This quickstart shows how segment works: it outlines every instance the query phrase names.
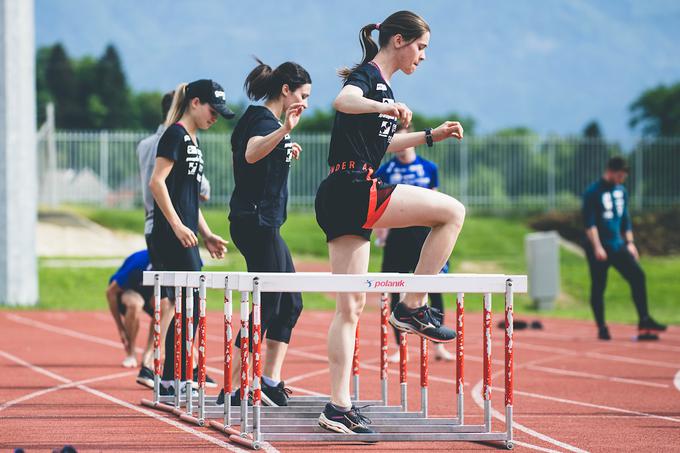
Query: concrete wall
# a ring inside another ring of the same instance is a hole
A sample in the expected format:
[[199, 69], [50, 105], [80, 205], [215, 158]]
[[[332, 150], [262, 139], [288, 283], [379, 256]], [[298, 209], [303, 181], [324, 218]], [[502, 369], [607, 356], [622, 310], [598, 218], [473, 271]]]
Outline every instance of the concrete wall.
[[37, 304], [38, 299], [37, 266], [35, 247], [37, 212], [36, 117], [34, 23], [34, 0], [0, 0], [0, 304], [23, 305]]

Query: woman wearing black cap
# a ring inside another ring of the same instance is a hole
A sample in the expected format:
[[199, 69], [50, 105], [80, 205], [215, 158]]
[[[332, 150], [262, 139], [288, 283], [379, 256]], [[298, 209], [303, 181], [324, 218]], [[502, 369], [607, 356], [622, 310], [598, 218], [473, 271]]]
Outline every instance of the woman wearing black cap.
[[[154, 222], [151, 238], [155, 252], [153, 267], [157, 270], [188, 271], [200, 271], [202, 265], [198, 249], [197, 232], [203, 237], [205, 245], [213, 258], [223, 258], [226, 250], [226, 241], [211, 232], [199, 208], [199, 197], [204, 163], [196, 133], [198, 129], [206, 130], [216, 122], [218, 113], [229, 120], [235, 114], [227, 107], [224, 91], [220, 85], [210, 80], [202, 79], [187, 84], [183, 83], [177, 87], [165, 124], [167, 128], [159, 140], [156, 161], [149, 185], [154, 198]], [[160, 393], [166, 395], [174, 394], [175, 390], [171, 384], [174, 376], [174, 339], [172, 335], [166, 335], [166, 352]], [[198, 319], [199, 303], [194, 303], [194, 318]], [[185, 313], [185, 291], [182, 292], [182, 308]], [[184, 340], [182, 344], [182, 357], [186, 354]], [[174, 331], [174, 318], [168, 331]], [[182, 358], [182, 377], [186, 361]], [[199, 323], [193, 323], [194, 333]], [[199, 300], [196, 291], [193, 299]], [[174, 294], [167, 294], [172, 299]]]
[[[290, 252], [279, 231], [286, 219], [286, 208], [288, 197], [287, 181], [292, 158], [298, 159], [302, 148], [291, 140], [290, 133], [297, 125], [311, 91], [311, 79], [307, 71], [295, 62], [285, 62], [274, 69], [258, 60], [258, 64], [248, 75], [244, 84], [248, 97], [253, 100], [265, 99], [264, 105], [250, 105], [236, 125], [231, 137], [235, 185], [230, 204], [230, 232], [234, 243], [245, 258], [249, 272], [295, 272]], [[292, 332], [302, 310], [301, 293], [262, 293], [261, 322], [262, 335], [266, 335], [267, 350], [262, 379], [262, 402], [271, 406], [287, 406], [288, 395], [281, 377], [281, 370]], [[232, 396], [232, 405], [240, 404], [238, 391]], [[233, 377], [237, 384], [240, 380], [238, 362]], [[221, 393], [218, 403], [223, 402]], [[237, 337], [235, 345], [241, 344]]]

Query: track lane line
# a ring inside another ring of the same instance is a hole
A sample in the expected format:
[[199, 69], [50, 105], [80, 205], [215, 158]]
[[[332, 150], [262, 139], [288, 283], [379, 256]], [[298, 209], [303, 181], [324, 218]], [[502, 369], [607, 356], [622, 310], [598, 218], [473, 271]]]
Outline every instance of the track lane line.
[[74, 387], [91, 394], [107, 400], [126, 408], [140, 413], [156, 420], [163, 422], [213, 444], [233, 452], [241, 453], [245, 453], [251, 450], [245, 450], [227, 443], [172, 419], [164, 417], [152, 411], [139, 407], [108, 394], [82, 384], [78, 384], [71, 380], [39, 366], [30, 363], [20, 358], [0, 350], [0, 355], [35, 372], [49, 377], [65, 384], [70, 384]]

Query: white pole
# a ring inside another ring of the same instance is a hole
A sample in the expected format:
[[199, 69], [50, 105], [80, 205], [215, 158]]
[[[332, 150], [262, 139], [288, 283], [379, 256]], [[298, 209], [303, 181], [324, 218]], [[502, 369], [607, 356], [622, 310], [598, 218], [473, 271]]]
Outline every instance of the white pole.
[[0, 305], [35, 305], [38, 301], [38, 285], [35, 240], [38, 189], [37, 178], [36, 143], [34, 16], [34, 0], [0, 0]]

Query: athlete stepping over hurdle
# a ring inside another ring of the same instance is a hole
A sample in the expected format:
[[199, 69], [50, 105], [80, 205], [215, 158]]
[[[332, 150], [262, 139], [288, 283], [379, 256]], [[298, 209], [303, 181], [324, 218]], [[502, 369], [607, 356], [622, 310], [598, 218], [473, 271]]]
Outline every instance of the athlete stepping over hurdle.
[[[188, 84], [182, 83], [176, 88], [171, 107], [165, 122], [167, 128], [158, 142], [156, 162], [149, 185], [155, 201], [153, 227], [151, 235], [151, 244], [153, 249], [152, 264], [155, 270], [182, 271], [200, 271], [202, 264], [199, 256], [197, 234], [201, 233], [205, 246], [213, 258], [223, 258], [226, 251], [226, 241], [211, 231], [199, 208], [200, 186], [204, 169], [203, 155], [196, 134], [199, 129], [208, 130], [217, 120], [218, 114], [228, 119], [235, 115], [227, 106], [223, 88], [213, 80], [201, 79]], [[174, 395], [176, 390], [173, 385], [175, 369], [174, 359], [175, 347], [173, 335], [166, 335], [166, 352], [160, 391], [161, 395]], [[177, 303], [181, 303], [182, 313], [186, 313], [186, 291], [182, 291], [181, 299], [175, 297], [174, 288], [163, 288], [163, 292]], [[186, 376], [186, 341], [181, 341], [181, 376]], [[194, 290], [194, 319], [198, 319], [200, 307], [198, 291]], [[182, 316], [182, 331], [186, 331], [186, 316]], [[173, 317], [169, 329], [175, 331], [175, 321]], [[194, 334], [199, 322], [193, 322]]]
[[[376, 245], [384, 247], [383, 259], [381, 271], [389, 273], [409, 273], [415, 270], [425, 240], [430, 231], [430, 227], [422, 226], [413, 226], [408, 228], [376, 229]], [[417, 155], [415, 147], [409, 147], [402, 150], [396, 151], [394, 157], [380, 167], [376, 173], [377, 178], [388, 184], [407, 184], [437, 190], [439, 184], [438, 171], [436, 164]], [[432, 308], [441, 313], [443, 325], [444, 306], [442, 293], [428, 293]], [[438, 343], [435, 348], [435, 360], [453, 361], [456, 357], [444, 348], [444, 344]], [[395, 309], [400, 297], [400, 293], [391, 293], [391, 310]], [[398, 363], [400, 359], [399, 351], [388, 357], [389, 362]], [[397, 134], [412, 132], [412, 128], [405, 128], [401, 125], [397, 130]], [[394, 328], [396, 341], [399, 345], [400, 329]], [[447, 273], [449, 266], [447, 262], [440, 273]]]
[[[311, 92], [311, 79], [304, 67], [292, 62], [285, 62], [274, 69], [258, 60], [258, 64], [247, 77], [244, 86], [250, 100], [264, 99], [264, 105], [250, 105], [238, 122], [231, 136], [235, 185], [230, 202], [230, 230], [233, 241], [245, 258], [249, 272], [276, 272], [291, 273], [295, 270], [289, 249], [280, 234], [280, 228], [286, 220], [288, 195], [287, 182], [292, 159], [299, 159], [301, 148], [289, 135], [299, 122], [301, 114], [307, 107], [307, 100]], [[291, 335], [302, 310], [302, 298], [300, 293], [274, 293], [266, 292], [261, 295], [261, 332], [266, 338], [266, 351], [261, 386], [263, 403], [270, 406], [287, 406], [289, 393], [280, 375]], [[233, 368], [233, 381], [238, 389], [240, 385], [240, 361]], [[240, 391], [236, 390], [231, 397], [231, 405], [240, 405]], [[252, 353], [252, 312], [250, 318], [250, 348]], [[224, 404], [223, 390], [218, 397], [217, 404]], [[234, 344], [240, 348], [240, 331]]]
[[[373, 174], [385, 153], [449, 138], [463, 139], [463, 128], [458, 122], [446, 121], [435, 129], [394, 135], [399, 121], [407, 128], [413, 115], [406, 105], [395, 101], [390, 81], [395, 72], [413, 73], [424, 59], [430, 36], [429, 26], [420, 16], [408, 11], [398, 11], [379, 24], [368, 24], [361, 29], [360, 35], [364, 56], [362, 62], [353, 68], [339, 71], [345, 84], [333, 103], [336, 112], [328, 156], [329, 174], [318, 188], [315, 205], [317, 221], [326, 234], [332, 272], [336, 274], [367, 273], [370, 248], [371, 228], [400, 228], [418, 225], [431, 227], [414, 273], [434, 275], [440, 271], [449, 257], [463, 225], [465, 214], [464, 206], [452, 197], [433, 190], [405, 184], [391, 185], [376, 179]], [[328, 333], [328, 352], [331, 381], [331, 399], [318, 419], [320, 426], [330, 431], [346, 433], [372, 433], [367, 420], [351, 402], [349, 386], [357, 322], [365, 303], [365, 293], [338, 293], [336, 311]], [[455, 339], [455, 331], [442, 325], [440, 316], [426, 304], [426, 293], [409, 293], [396, 305], [389, 322], [400, 330], [413, 333], [436, 342], [449, 342]], [[379, 31], [379, 47], [370, 37], [373, 30]]]

